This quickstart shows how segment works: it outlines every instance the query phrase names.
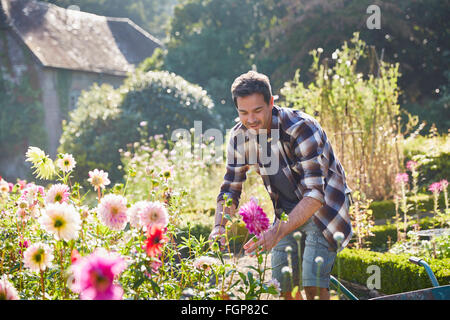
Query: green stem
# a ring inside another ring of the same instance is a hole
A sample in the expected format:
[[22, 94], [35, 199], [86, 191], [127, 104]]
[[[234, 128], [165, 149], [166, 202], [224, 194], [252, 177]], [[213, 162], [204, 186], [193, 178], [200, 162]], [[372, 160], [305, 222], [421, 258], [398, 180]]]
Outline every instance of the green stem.
[[42, 295], [42, 299], [45, 300], [45, 293], [44, 278], [44, 272], [42, 269], [40, 272], [41, 283]]

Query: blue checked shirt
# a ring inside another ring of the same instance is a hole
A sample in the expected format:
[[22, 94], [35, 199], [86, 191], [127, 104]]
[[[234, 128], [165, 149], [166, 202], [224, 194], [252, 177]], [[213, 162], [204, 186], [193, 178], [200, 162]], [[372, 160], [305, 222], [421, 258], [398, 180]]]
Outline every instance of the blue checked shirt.
[[260, 175], [273, 203], [276, 217], [280, 218], [283, 211], [278, 202], [279, 196], [276, 189], [272, 188], [269, 176], [277, 172], [278, 164], [289, 181], [299, 201], [304, 197], [313, 197], [322, 203], [322, 207], [311, 217], [332, 247], [336, 250], [337, 246], [333, 236], [336, 232], [342, 232], [345, 236], [340, 248], [346, 247], [352, 236], [352, 229], [346, 201], [347, 194], [352, 191], [347, 186], [344, 169], [336, 157], [324, 131], [314, 118], [300, 111], [282, 107], [274, 106], [272, 110], [272, 118], [271, 133], [267, 139], [260, 135], [252, 135], [246, 127], [240, 122], [231, 129], [229, 142], [227, 148], [227, 161], [226, 172], [216, 201], [222, 201], [225, 194], [232, 199], [234, 204], [238, 207], [243, 183], [246, 179], [246, 174], [252, 165]]

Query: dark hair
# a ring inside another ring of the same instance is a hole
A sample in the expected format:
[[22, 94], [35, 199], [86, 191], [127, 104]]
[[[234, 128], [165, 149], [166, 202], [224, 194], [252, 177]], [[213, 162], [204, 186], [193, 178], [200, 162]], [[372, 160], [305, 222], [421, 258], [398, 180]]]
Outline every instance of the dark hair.
[[245, 97], [251, 95], [255, 93], [259, 93], [263, 95], [265, 102], [269, 104], [272, 96], [271, 87], [269, 79], [266, 75], [259, 73], [255, 71], [250, 71], [246, 73], [241, 75], [235, 79], [231, 87], [232, 98], [237, 109], [237, 97]]

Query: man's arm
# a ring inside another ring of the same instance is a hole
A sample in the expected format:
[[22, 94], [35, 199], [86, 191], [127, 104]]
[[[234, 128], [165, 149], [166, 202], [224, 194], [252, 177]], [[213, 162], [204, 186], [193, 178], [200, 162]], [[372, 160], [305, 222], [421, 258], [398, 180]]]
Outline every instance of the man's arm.
[[[228, 220], [223, 216], [226, 214], [233, 216], [237, 207], [238, 207], [243, 184], [246, 179], [246, 174], [249, 168], [245, 161], [245, 153], [236, 152], [237, 145], [237, 141], [232, 134], [228, 143], [227, 150], [227, 162], [226, 171], [222, 185], [221, 185], [219, 194], [217, 198], [217, 207], [215, 215], [215, 221], [213, 229], [209, 237], [210, 240], [214, 240], [219, 236], [225, 233], [225, 226]], [[231, 205], [224, 208], [224, 203], [226, 197], [228, 201], [232, 201]], [[225, 239], [221, 238], [221, 243], [224, 244]]]
[[224, 209], [224, 201], [220, 201], [217, 203], [217, 207], [215, 215], [215, 223], [214, 227], [221, 226], [225, 227], [225, 224], [226, 226], [228, 220], [224, 217], [227, 214], [231, 216], [231, 217], [234, 216], [236, 210], [236, 206], [234, 203], [229, 207], [225, 207]]
[[217, 207], [215, 215], [215, 223], [213, 228], [209, 236], [209, 240], [213, 241], [220, 240], [221, 245], [225, 245], [225, 239], [223, 236], [226, 231], [225, 227], [228, 221], [225, 217], [226, 213], [232, 216], [235, 214], [236, 206], [234, 203], [229, 207], [224, 207], [224, 201], [220, 201], [217, 203]]

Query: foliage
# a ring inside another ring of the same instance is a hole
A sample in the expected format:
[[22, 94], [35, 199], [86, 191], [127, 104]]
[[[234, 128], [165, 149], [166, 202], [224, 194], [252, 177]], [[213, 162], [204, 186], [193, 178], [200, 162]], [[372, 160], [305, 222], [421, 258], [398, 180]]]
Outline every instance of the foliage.
[[273, 24], [282, 12], [275, 10], [275, 1], [271, 0], [206, 0], [189, 0], [176, 7], [170, 28], [170, 37], [167, 43], [168, 52], [165, 58], [165, 68], [178, 74], [191, 82], [199, 84], [207, 90], [218, 107], [217, 111], [221, 116], [226, 128], [234, 125], [233, 119], [237, 117], [230, 92], [231, 84], [236, 77], [252, 68], [252, 65], [257, 65], [258, 71], [270, 74], [275, 66], [270, 57], [262, 58], [259, 53], [263, 47], [269, 45], [266, 35], [263, 31]]
[[156, 48], [153, 52], [152, 56], [149, 57], [142, 61], [137, 68], [137, 70], [144, 72], [144, 73], [150, 71], [162, 71], [164, 68], [164, 56], [168, 53], [161, 48]]
[[72, 153], [78, 160], [78, 165], [74, 176], [78, 179], [87, 177], [88, 171], [100, 166], [109, 172], [113, 183], [121, 181], [123, 174], [123, 170], [119, 169], [120, 157], [118, 150], [139, 139], [138, 125], [143, 121], [147, 121], [148, 135], [162, 134], [169, 138], [172, 129], [193, 127], [193, 121], [201, 121], [205, 129], [213, 127], [218, 124], [212, 114], [213, 103], [202, 88], [191, 84], [180, 77], [167, 72], [150, 71], [146, 73], [137, 72], [131, 75], [118, 90], [108, 85], [94, 85], [90, 91], [83, 92], [78, 102], [78, 108], [70, 113], [70, 121], [63, 124], [63, 133], [61, 139], [60, 152]]
[[281, 105], [301, 110], [317, 118], [327, 133], [337, 156], [347, 173], [347, 180], [350, 187], [362, 191], [369, 198], [377, 200], [391, 196], [394, 176], [398, 172], [402, 162], [401, 143], [404, 133], [398, 121], [400, 110], [397, 101], [399, 90], [397, 86], [398, 72], [398, 65], [389, 65], [382, 62], [377, 71], [378, 75], [372, 74], [364, 75], [358, 72], [358, 66], [371, 49], [355, 34], [349, 46], [346, 41], [341, 49], [335, 49], [332, 62], [325, 60], [320, 62], [321, 48], [312, 51], [313, 61], [311, 69], [315, 75], [315, 81], [306, 86], [300, 81], [298, 69], [293, 80], [285, 84], [281, 91], [286, 100]]
[[[347, 248], [339, 253], [338, 258], [341, 264], [340, 273], [341, 278], [348, 281], [365, 285], [370, 275], [367, 271], [368, 266], [374, 265], [380, 267], [381, 283], [381, 287], [379, 291], [385, 294], [392, 294], [418, 290], [431, 287], [432, 284], [423, 267], [414, 264], [408, 261], [408, 256], [403, 254], [381, 253], [358, 249], [349, 249]], [[448, 267], [450, 259], [424, 259], [430, 266], [438, 281], [442, 285], [446, 285], [450, 283], [450, 270]], [[336, 266], [331, 273], [336, 276]]]
[[432, 127], [427, 135], [412, 135], [406, 139], [405, 138], [404, 149], [405, 161], [413, 160], [417, 162], [418, 164], [419, 177], [418, 182], [420, 192], [425, 192], [428, 186], [428, 182], [433, 181], [438, 181], [444, 178], [450, 177], [450, 144], [449, 133], [443, 134], [438, 134], [436, 128]]
[[[27, 64], [27, 73], [15, 74], [11, 69], [11, 62], [6, 52], [0, 53], [0, 152], [4, 158], [12, 157], [25, 152], [28, 144], [33, 144], [45, 147], [47, 140], [47, 135], [44, 124], [44, 109], [40, 99], [41, 91], [31, 84], [31, 76], [35, 74], [29, 69]], [[7, 47], [7, 40], [4, 33], [0, 30], [0, 47]], [[30, 57], [24, 50], [25, 61], [29, 61]]]
[[450, 106], [450, 71], [445, 72], [446, 82], [439, 87], [434, 89], [433, 96], [420, 103], [409, 103], [404, 105], [404, 108], [408, 110], [412, 113], [418, 115], [421, 120], [425, 122], [424, 130], [432, 129], [434, 125], [438, 131], [443, 134], [448, 134], [448, 130], [450, 127], [450, 120], [446, 117], [442, 117], [442, 115], [447, 113]]
[[365, 195], [355, 190], [352, 195], [354, 203], [350, 206], [349, 213], [352, 225], [352, 228], [357, 239], [356, 244], [356, 248], [361, 249], [364, 247], [366, 241], [369, 236], [373, 236], [372, 229], [374, 225], [373, 216], [373, 212], [369, 208], [372, 201], [371, 199], [366, 199]]
[[[306, 70], [313, 60], [308, 54], [312, 49], [323, 47], [325, 57], [330, 57], [333, 51], [356, 32], [360, 32], [360, 37], [370, 46], [377, 48], [377, 52], [374, 51], [369, 64], [364, 65], [367, 71], [374, 72], [378, 61], [382, 60], [390, 63], [399, 62], [399, 72], [404, 76], [399, 79], [399, 85], [402, 89], [400, 105], [413, 114], [418, 114], [430, 124], [435, 122], [441, 132], [446, 132], [446, 118], [441, 117], [441, 112], [445, 112], [445, 104], [448, 104], [448, 94], [436, 93], [436, 89], [448, 83], [449, 51], [445, 41], [449, 34], [448, 1], [432, 0], [400, 0], [378, 1], [366, 0], [334, 1], [312, 0], [301, 1], [291, 0], [282, 0], [277, 3], [277, 10], [282, 10], [286, 13], [265, 32], [271, 45], [264, 49], [263, 55], [272, 57], [277, 65], [271, 77], [276, 88], [282, 87], [283, 83], [294, 76], [296, 69]], [[366, 24], [367, 19], [372, 15], [366, 12], [370, 5], [377, 5], [380, 9], [381, 29], [369, 29]], [[305, 83], [312, 81], [316, 77], [314, 73], [302, 75]]]
[[[165, 202], [169, 221], [164, 234], [167, 241], [162, 244], [161, 254], [153, 257], [145, 250], [146, 236], [145, 229], [151, 227], [142, 225], [142, 218], [137, 226], [130, 220], [122, 230], [111, 230], [100, 217], [100, 203], [109, 195], [121, 196], [128, 200], [128, 208], [136, 204], [130, 192], [133, 188], [129, 181], [124, 185], [118, 185], [99, 191], [99, 199], [91, 205], [87, 205], [85, 201], [88, 194], [81, 191], [77, 182], [73, 185], [72, 172], [57, 171], [58, 181], [68, 186], [71, 191], [66, 203], [75, 208], [81, 218], [81, 229], [76, 232], [77, 236], [69, 240], [59, 240], [43, 226], [40, 216], [45, 215], [50, 203], [48, 198], [49, 190], [44, 190], [45, 194], [37, 193], [33, 199], [23, 197], [29, 185], [16, 184], [11, 191], [0, 191], [0, 263], [1, 273], [7, 275], [19, 294], [19, 299], [76, 299], [81, 298], [72, 289], [74, 258], [79, 259], [93, 253], [98, 247], [120, 255], [126, 262], [126, 269], [113, 281], [123, 289], [123, 299], [214, 299], [259, 299], [262, 294], [277, 295], [276, 287], [263, 279], [266, 269], [262, 267], [262, 256], [258, 255], [259, 268], [249, 267], [251, 272], [245, 273], [237, 270], [236, 260], [234, 256], [221, 251], [217, 244], [210, 243], [203, 235], [195, 236], [197, 232], [189, 220], [182, 225], [179, 215], [183, 199], [188, 196], [179, 191], [171, 178], [165, 176], [167, 186], [174, 190], [169, 200], [164, 193], [152, 193], [151, 202]], [[48, 245], [54, 256], [52, 264], [47, 266], [41, 274], [31, 271], [24, 263], [25, 240], [29, 245], [38, 242], [42, 242]], [[135, 171], [129, 170], [128, 174], [132, 177]], [[199, 263], [203, 259], [207, 265]], [[19, 214], [19, 210], [26, 211]]]

